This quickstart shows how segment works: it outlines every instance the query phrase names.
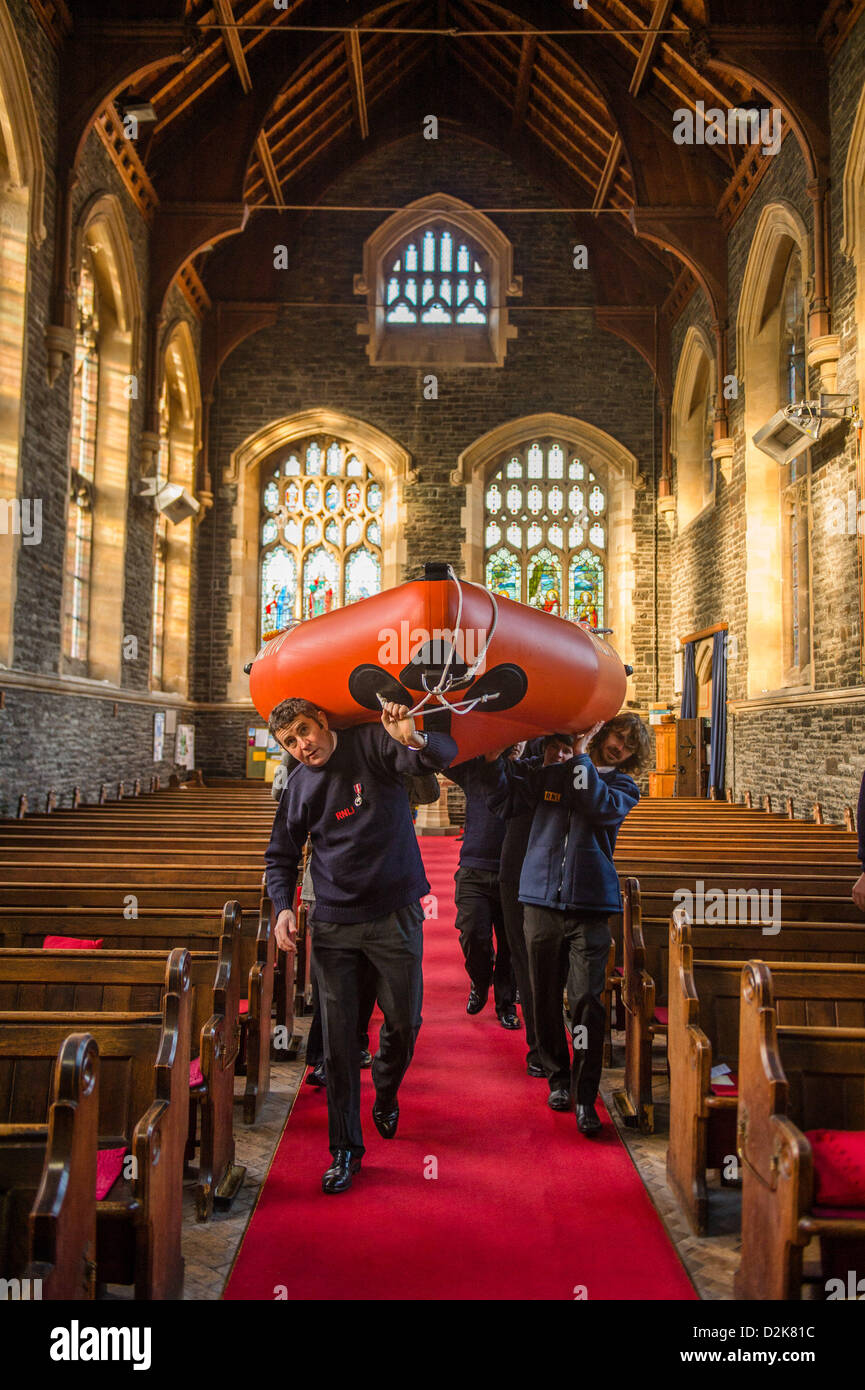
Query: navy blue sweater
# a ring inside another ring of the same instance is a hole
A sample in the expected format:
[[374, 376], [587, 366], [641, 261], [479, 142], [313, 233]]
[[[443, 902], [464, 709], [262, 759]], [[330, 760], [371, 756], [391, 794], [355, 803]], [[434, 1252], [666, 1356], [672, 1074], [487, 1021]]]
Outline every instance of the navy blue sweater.
[[427, 749], [419, 751], [403, 746], [390, 737], [379, 723], [338, 732], [337, 747], [323, 768], [311, 768], [300, 763], [290, 772], [275, 815], [271, 839], [265, 854], [267, 891], [276, 912], [294, 907], [298, 865], [307, 836], [311, 844], [311, 873], [316, 902], [315, 917], [323, 921], [350, 923], [371, 921], [417, 901], [429, 891], [402, 774], [443, 770], [458, 751], [454, 740], [445, 733], [429, 733]]
[[[507, 804], [497, 803], [497, 815], [505, 818], [505, 834], [500, 854], [499, 873], [500, 882], [518, 885], [528, 845], [534, 813], [534, 804], [527, 805], [517, 792], [517, 796], [511, 796]], [[542, 765], [542, 756], [516, 760], [517, 773], [523, 773]], [[489, 799], [489, 787], [486, 795]]]
[[459, 867], [478, 869], [498, 873], [502, 847], [506, 830], [505, 822], [490, 810], [487, 805], [488, 783], [485, 777], [486, 760], [481, 756], [448, 769], [448, 777], [464, 790], [466, 798], [466, 813], [464, 837], [461, 845]]
[[599, 774], [587, 753], [567, 762], [526, 770], [524, 765], [507, 765], [502, 758], [493, 766], [495, 780], [489, 802], [492, 809], [512, 803], [521, 792], [527, 805], [535, 805], [530, 836], [520, 879], [519, 901], [569, 911], [607, 914], [621, 910], [622, 902], [613, 855], [619, 826], [641, 796], [633, 778], [615, 769]]

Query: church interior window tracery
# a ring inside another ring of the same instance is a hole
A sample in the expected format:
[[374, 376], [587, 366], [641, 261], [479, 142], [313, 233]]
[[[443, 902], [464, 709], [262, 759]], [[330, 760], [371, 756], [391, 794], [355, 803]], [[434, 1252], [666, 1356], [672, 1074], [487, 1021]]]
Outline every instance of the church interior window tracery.
[[485, 583], [493, 592], [573, 620], [603, 627], [607, 496], [605, 483], [580, 458], [570, 458], [567, 477], [573, 484], [566, 493], [560, 480], [564, 480], [566, 455], [562, 444], [554, 440], [530, 441], [522, 451], [510, 452], [489, 478], [485, 492]]
[[367, 465], [345, 441], [317, 436], [295, 444], [286, 459], [264, 465], [261, 487], [260, 620], [262, 640], [267, 640], [292, 623], [321, 615], [380, 591], [382, 582], [382, 535], [380, 515], [384, 493]]

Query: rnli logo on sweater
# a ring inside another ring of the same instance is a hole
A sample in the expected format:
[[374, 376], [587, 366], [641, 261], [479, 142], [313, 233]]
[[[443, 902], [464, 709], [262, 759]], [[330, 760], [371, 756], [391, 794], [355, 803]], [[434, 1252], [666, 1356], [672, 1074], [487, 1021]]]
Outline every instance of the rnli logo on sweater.
[[335, 812], [335, 819], [342, 820], [355, 814], [355, 806], [344, 808]]
[[336, 811], [335, 818], [341, 820], [354, 815], [357, 808], [363, 806], [363, 788], [361, 782], [353, 784], [354, 798], [354, 802], [352, 806]]
[[544, 795], [544, 800], [548, 802], [561, 802], [561, 794], [550, 791], [546, 791]]

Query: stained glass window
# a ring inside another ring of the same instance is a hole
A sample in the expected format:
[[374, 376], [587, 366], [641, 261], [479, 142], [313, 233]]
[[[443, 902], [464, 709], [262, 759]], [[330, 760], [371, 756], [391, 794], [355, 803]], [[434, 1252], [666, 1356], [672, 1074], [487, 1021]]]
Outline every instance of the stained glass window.
[[576, 620], [587, 622], [593, 626], [602, 625], [603, 603], [604, 569], [600, 556], [587, 548], [571, 559], [570, 564], [569, 591], [571, 614]]
[[379, 591], [382, 577], [382, 529], [380, 516], [384, 500], [382, 486], [372, 478], [368, 464], [341, 440], [317, 435], [301, 442], [283, 463], [263, 468], [261, 486], [260, 623], [264, 641], [292, 623], [315, 617]]
[[[605, 480], [580, 459], [570, 455], [562, 441], [533, 439], [517, 452], [509, 451], [488, 481], [485, 493], [486, 584], [493, 591], [551, 613], [603, 627], [605, 556], [607, 540], [607, 496]], [[517, 477], [516, 464], [521, 465], [521, 476], [533, 480], [526, 488], [510, 480]]]
[[519, 601], [521, 594], [520, 562], [516, 555], [504, 548], [488, 556], [485, 569], [485, 577], [486, 587], [492, 592]]
[[488, 271], [484, 254], [459, 232], [438, 226], [414, 232], [387, 266], [384, 287], [386, 321], [390, 324], [425, 324], [429, 325], [482, 324], [488, 323]]
[[89, 249], [84, 250], [79, 277], [74, 362], [71, 441], [64, 584], [63, 651], [66, 658], [80, 664], [79, 671], [84, 674], [88, 652], [92, 538], [100, 362], [99, 357], [99, 309], [98, 294]]

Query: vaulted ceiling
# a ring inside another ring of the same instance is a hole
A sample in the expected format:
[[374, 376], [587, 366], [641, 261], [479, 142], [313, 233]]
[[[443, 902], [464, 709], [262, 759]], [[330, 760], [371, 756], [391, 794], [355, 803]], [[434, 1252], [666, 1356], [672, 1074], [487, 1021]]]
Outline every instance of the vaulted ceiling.
[[[298, 213], [324, 201], [335, 178], [371, 151], [418, 129], [427, 112], [508, 155], [545, 185], [557, 206], [584, 210], [579, 219], [598, 243], [603, 302], [673, 308], [696, 283], [703, 285], [718, 320], [725, 316], [725, 234], [763, 175], [767, 160], [754, 145], [677, 145], [672, 137], [676, 110], [774, 105], [801, 148], [810, 178], [820, 181], [828, 174], [828, 58], [865, 6], [865, 0], [589, 0], [584, 9], [567, 0], [124, 0], [82, 0], [70, 14], [63, 0], [30, 0], [61, 51], [61, 156], [73, 164], [94, 121], [153, 225], [153, 312], [176, 277], [198, 288], [200, 301], [275, 297], [272, 286], [243, 286], [242, 258], [213, 253], [221, 239], [239, 234], [252, 246], [257, 222], [279, 208]], [[156, 119], [125, 142], [120, 124], [123, 111], [138, 103], [150, 103]]]

